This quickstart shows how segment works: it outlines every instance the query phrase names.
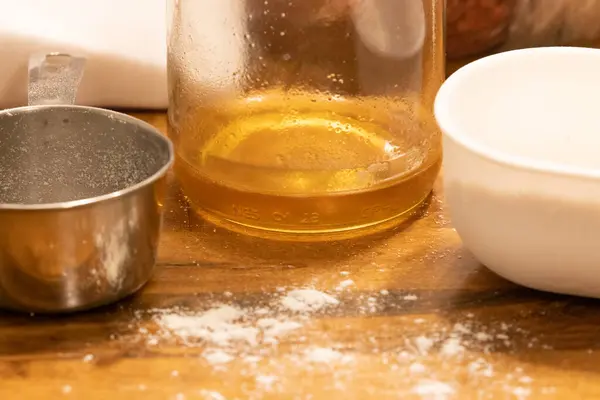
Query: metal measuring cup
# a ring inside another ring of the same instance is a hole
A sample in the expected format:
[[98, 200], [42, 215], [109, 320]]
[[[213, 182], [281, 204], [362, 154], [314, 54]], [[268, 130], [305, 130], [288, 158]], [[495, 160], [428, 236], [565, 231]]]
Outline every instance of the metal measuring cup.
[[78, 86], [83, 74], [85, 59], [64, 54], [53, 53], [31, 59], [29, 67], [29, 106], [0, 111], [0, 307], [31, 312], [62, 312], [86, 309], [115, 301], [135, 292], [147, 282], [154, 268], [161, 221], [166, 173], [174, 158], [172, 143], [151, 125], [127, 115], [103, 109], [73, 105]]

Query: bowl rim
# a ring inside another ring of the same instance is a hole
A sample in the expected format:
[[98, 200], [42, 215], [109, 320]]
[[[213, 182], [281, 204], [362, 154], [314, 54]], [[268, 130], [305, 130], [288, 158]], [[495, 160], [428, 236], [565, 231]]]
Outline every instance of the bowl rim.
[[165, 163], [156, 171], [151, 175], [140, 181], [123, 189], [100, 195], [76, 200], [70, 200], [61, 202], [41, 203], [4, 203], [0, 202], [0, 211], [39, 211], [64, 210], [82, 207], [121, 198], [139, 190], [154, 183], [166, 175], [174, 162], [174, 147], [172, 142], [167, 136], [162, 134], [156, 127], [140, 119], [124, 113], [103, 108], [78, 105], [64, 105], [41, 105], [25, 106], [6, 109], [0, 111], [0, 116], [4, 115], [11, 117], [15, 117], [25, 113], [46, 109], [71, 109], [103, 115], [107, 117], [116, 119], [133, 126], [137, 126], [147, 134], [163, 142], [167, 149], [167, 158]]
[[465, 65], [449, 76], [441, 86], [435, 98], [434, 105], [434, 116], [444, 136], [471, 152], [485, 159], [500, 165], [516, 169], [567, 177], [574, 177], [595, 180], [600, 180], [600, 169], [595, 169], [565, 165], [551, 162], [538, 160], [528, 157], [517, 156], [482, 144], [469, 136], [461, 134], [462, 130], [450, 111], [449, 105], [455, 92], [460, 90], [463, 83], [469, 79], [471, 74], [487, 66], [512, 58], [520, 58], [526, 55], [537, 54], [541, 55], [554, 54], [562, 54], [566, 57], [574, 55], [583, 55], [595, 57], [600, 70], [600, 49], [569, 46], [552, 46], [546, 47], [530, 48], [511, 50], [484, 57]]

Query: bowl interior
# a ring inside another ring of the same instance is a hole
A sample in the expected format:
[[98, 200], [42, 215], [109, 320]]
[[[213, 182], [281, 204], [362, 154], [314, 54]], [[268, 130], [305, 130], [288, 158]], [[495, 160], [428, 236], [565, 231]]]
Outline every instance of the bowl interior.
[[600, 78], [600, 50], [564, 47], [551, 47], [513, 51], [498, 54], [471, 63], [455, 73], [444, 84], [437, 95], [435, 107], [436, 118], [443, 132], [452, 139], [484, 156], [518, 165], [542, 168], [585, 170], [589, 172], [600, 173], [600, 158], [597, 153], [600, 146], [600, 104], [599, 98]]
[[171, 157], [169, 142], [151, 127], [132, 118], [105, 110], [74, 106], [34, 106], [0, 112], [0, 204], [36, 205], [75, 201], [94, 198], [127, 189], [152, 177], [168, 165]]

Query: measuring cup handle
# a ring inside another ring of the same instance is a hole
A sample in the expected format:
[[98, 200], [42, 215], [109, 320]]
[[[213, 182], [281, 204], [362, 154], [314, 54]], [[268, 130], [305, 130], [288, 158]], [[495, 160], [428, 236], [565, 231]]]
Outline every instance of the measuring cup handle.
[[73, 105], [75, 102], [76, 96], [84, 71], [85, 61], [85, 57], [75, 57], [68, 54], [60, 53], [50, 53], [48, 54], [31, 56], [29, 60], [28, 77], [28, 105], [50, 105], [54, 104]]

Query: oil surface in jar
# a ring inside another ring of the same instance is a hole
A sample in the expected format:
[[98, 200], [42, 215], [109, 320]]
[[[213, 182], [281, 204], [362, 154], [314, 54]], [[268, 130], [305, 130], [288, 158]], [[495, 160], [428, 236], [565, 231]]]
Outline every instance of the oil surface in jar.
[[357, 98], [275, 89], [254, 92], [242, 99], [215, 101], [192, 108], [179, 122], [176, 171], [184, 192], [196, 210], [210, 221], [234, 227], [256, 228], [256, 234], [271, 236], [278, 232], [331, 234], [375, 226], [396, 219], [421, 203], [427, 196], [439, 170], [441, 157], [436, 126], [428, 115], [408, 100], [392, 100], [381, 97]]

